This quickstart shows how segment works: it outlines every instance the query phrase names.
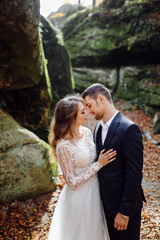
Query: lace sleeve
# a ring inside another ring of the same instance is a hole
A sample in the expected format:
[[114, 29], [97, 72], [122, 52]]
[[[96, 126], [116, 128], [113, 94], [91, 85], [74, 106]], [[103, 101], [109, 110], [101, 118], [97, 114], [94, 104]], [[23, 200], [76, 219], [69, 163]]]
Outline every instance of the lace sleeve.
[[63, 176], [67, 184], [74, 190], [76, 190], [79, 186], [80, 185], [88, 180], [98, 172], [103, 166], [98, 162], [96, 162], [90, 167], [82, 173], [80, 175], [76, 176], [72, 157], [70, 149], [66, 146], [59, 146], [56, 151], [58, 160], [59, 160], [60, 166], [62, 170], [63, 174]]

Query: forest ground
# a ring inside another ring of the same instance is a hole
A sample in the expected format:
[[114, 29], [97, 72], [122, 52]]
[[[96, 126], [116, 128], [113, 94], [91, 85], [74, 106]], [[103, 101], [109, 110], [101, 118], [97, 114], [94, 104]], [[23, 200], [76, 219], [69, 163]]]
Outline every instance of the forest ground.
[[[56, 191], [52, 193], [47, 194], [37, 197], [33, 199], [29, 199], [24, 201], [17, 201], [17, 200], [4, 203], [0, 204], [0, 240], [24, 240], [28, 239], [33, 240], [47, 240], [47, 237], [51, 221], [56, 204], [60, 193], [64, 185], [64, 182], [61, 176], [60, 176]], [[142, 183], [145, 195], [147, 202], [144, 206], [142, 212], [141, 239], [145, 240], [150, 239], [155, 240], [160, 238], [159, 225], [160, 227], [160, 146], [155, 145], [146, 139], [143, 134], [144, 151], [143, 183]], [[152, 121], [151, 117], [145, 114], [142, 110], [138, 110], [133, 106], [132, 110], [125, 110], [125, 105], [128, 104], [123, 101], [117, 101], [117, 109], [121, 111], [121, 113], [129, 118], [140, 126], [142, 133], [147, 130], [152, 136], [152, 137], [160, 143], [160, 135], [153, 135], [153, 130]], [[92, 117], [89, 117], [87, 124], [92, 131], [96, 123]]]

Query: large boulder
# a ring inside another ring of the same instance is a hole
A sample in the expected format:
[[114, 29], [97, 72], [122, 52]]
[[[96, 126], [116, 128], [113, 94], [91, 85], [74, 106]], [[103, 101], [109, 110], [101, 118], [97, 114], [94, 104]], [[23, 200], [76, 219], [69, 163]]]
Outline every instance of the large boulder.
[[52, 97], [51, 86], [49, 86], [50, 80], [46, 81], [46, 75], [43, 75], [40, 82], [36, 85], [34, 86], [19, 90], [5, 91], [4, 90], [0, 91], [0, 104], [2, 108], [6, 111], [19, 123], [24, 127], [32, 131], [36, 134], [42, 139], [46, 141], [47, 141], [48, 135], [49, 114], [50, 110], [51, 102]]
[[44, 54], [41, 36], [38, 29], [40, 17], [39, 8], [39, 0], [34, 1], [28, 0], [24, 1], [17, 0], [6, 3], [4, 0], [0, 5], [0, 60], [1, 64], [0, 71], [0, 106], [9, 113], [22, 125], [33, 131], [40, 137], [46, 140], [48, 133], [48, 112], [49, 112], [52, 99], [52, 94], [50, 81], [47, 70]]
[[[76, 67], [110, 67], [147, 64], [159, 64], [160, 47], [159, 16], [160, 4], [160, 0], [146, 0], [135, 3], [135, 1], [128, 1], [120, 8], [109, 9], [107, 0], [107, 4], [101, 4], [98, 8], [83, 10], [71, 16], [62, 29], [64, 36], [65, 43], [70, 53], [73, 66]], [[115, 1], [111, 1], [109, 2], [117, 2]]]
[[112, 93], [114, 89], [116, 84], [117, 73], [116, 69], [96, 68], [78, 68], [74, 67], [73, 70], [74, 79], [75, 83], [75, 91], [80, 93], [82, 92], [93, 83], [100, 83], [107, 87]]
[[47, 63], [48, 72], [50, 79], [53, 99], [52, 100], [52, 106], [54, 106], [57, 101], [61, 98], [70, 93], [73, 92], [74, 87], [74, 83], [71, 64], [68, 52], [64, 44], [62, 36], [62, 33], [58, 30], [48, 21], [43, 17], [41, 15], [41, 21], [40, 26], [42, 37], [45, 56]]
[[45, 193], [49, 192], [54, 190], [54, 185], [52, 179], [53, 174], [51, 168], [48, 157], [48, 147], [34, 134], [26, 129], [22, 127], [10, 116], [6, 113], [0, 109], [0, 127], [1, 131], [0, 140], [0, 195], [0, 201], [6, 201], [16, 199], [22, 199], [36, 196]]
[[39, 0], [32, 1], [30, 0], [20, 1], [22, 0], [16, 0], [14, 1], [1, 1], [0, 6], [0, 59], [1, 63], [0, 74], [0, 88], [10, 89], [22, 89], [33, 86], [39, 82], [44, 72], [43, 71], [42, 53], [40, 50], [40, 38], [38, 33], [39, 17], [40, 19], [39, 8]]
[[[154, 65], [148, 66], [142, 66], [126, 67], [121, 69], [121, 73], [120, 82], [118, 90], [116, 94], [117, 96], [127, 100], [131, 100], [132, 102], [133, 103], [139, 107], [142, 107], [144, 110], [146, 106], [154, 107], [153, 108], [155, 109], [159, 109], [160, 105], [160, 80], [159, 82], [160, 76], [160, 65]], [[146, 110], [147, 111], [148, 107]], [[149, 112], [152, 113], [154, 112]]]

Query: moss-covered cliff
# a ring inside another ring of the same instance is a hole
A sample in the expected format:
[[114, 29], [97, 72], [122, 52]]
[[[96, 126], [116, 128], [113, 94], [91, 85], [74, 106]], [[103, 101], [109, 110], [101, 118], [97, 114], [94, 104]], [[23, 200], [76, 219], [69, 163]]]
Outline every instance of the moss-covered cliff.
[[155, 108], [155, 110], [159, 108], [160, 106], [160, 65], [156, 65], [150, 66], [147, 65], [145, 66], [130, 67], [122, 68], [121, 71], [120, 85], [117, 91], [116, 95], [124, 99], [129, 100], [133, 103], [139, 107], [143, 108], [146, 112], [152, 113], [152, 112], [151, 108], [146, 107], [148, 106], [152, 107], [151, 106]]
[[61, 98], [70, 93], [73, 92], [74, 87], [74, 83], [71, 64], [70, 58], [67, 50], [64, 44], [62, 36], [62, 33], [58, 30], [49, 22], [43, 17], [41, 15], [41, 21], [40, 25], [42, 37], [45, 56], [47, 62], [46, 66], [47, 66], [51, 84], [52, 90], [52, 95], [53, 97], [52, 102], [52, 106], [54, 106], [57, 101]]
[[72, 16], [65, 25], [62, 30], [63, 30], [65, 42], [70, 52], [73, 66], [79, 67], [80, 66], [98, 66], [109, 67], [133, 65], [146, 64], [154, 64], [159, 63], [160, 45], [160, 31], [159, 33], [160, 25], [159, 15], [160, 5], [159, 0], [147, 0], [136, 3], [133, 1], [128, 1], [120, 8], [110, 9], [107, 4], [101, 4], [98, 8], [84, 10], [77, 14]]
[[[33, 1], [28, 0], [24, 2], [17, 0], [9, 2], [7, 6], [5, 1], [0, 6], [0, 79], [0, 107], [9, 113], [23, 126], [37, 134], [42, 139], [47, 140], [48, 136], [48, 130], [49, 114], [51, 106], [54, 107], [56, 102], [63, 96], [72, 92], [74, 85], [70, 61], [68, 53], [57, 32], [43, 17], [42, 19], [41, 28], [39, 26], [40, 19], [39, 4], [39, 0]], [[39, 28], [41, 31], [40, 35]], [[48, 65], [46, 59], [47, 57]]]
[[39, 0], [33, 1], [28, 0], [24, 2], [18, 0], [14, 1], [3, 1], [0, 5], [0, 83], [0, 107], [11, 114], [20, 124], [35, 132], [43, 139], [47, 139], [47, 131], [48, 119], [47, 119], [52, 99], [52, 94], [50, 81], [45, 63], [44, 53], [41, 36], [39, 33], [38, 29], [40, 17], [39, 9], [40, 7]]
[[[95, 82], [100, 82], [107, 86], [112, 92], [116, 85], [116, 74], [110, 74], [120, 68], [120, 84], [118, 89], [117, 96], [130, 100], [134, 100], [138, 102], [143, 102], [143, 105], [148, 105], [157, 109], [160, 105], [159, 93], [160, 89], [159, 83], [160, 81], [159, 71], [160, 57], [160, 19], [159, 15], [160, 7], [160, 1], [156, 0], [134, 1], [129, 1], [121, 0], [117, 1], [113, 0], [107, 0], [97, 7], [84, 10], [71, 16], [66, 23], [63, 28], [64, 39], [70, 53], [73, 67], [75, 82], [75, 87], [76, 91], [82, 91], [91, 84]], [[128, 65], [131, 67], [129, 71]]]
[[60, 7], [57, 11], [58, 12], [51, 12], [47, 18], [51, 23], [59, 29], [61, 29], [65, 23], [67, 18], [73, 14], [85, 8], [81, 5], [69, 4], [70, 3], [66, 4], [65, 4]]
[[40, 49], [40, 41], [38, 33], [39, 16], [39, 0], [33, 1], [29, 0], [23, 1], [18, 0], [14, 1], [1, 1], [0, 8], [0, 72], [0, 87], [10, 89], [21, 89], [35, 85], [39, 82], [43, 74], [43, 70], [42, 57]]

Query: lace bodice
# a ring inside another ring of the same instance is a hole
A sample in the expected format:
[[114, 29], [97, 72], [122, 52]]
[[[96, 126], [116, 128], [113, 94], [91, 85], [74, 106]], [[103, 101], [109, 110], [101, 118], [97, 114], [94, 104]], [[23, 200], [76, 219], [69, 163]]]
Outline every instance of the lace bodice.
[[76, 190], [79, 186], [80, 185], [88, 180], [98, 172], [102, 167], [102, 166], [99, 162], [95, 162], [96, 155], [96, 151], [94, 143], [92, 134], [89, 129], [85, 127], [81, 127], [82, 134], [82, 138], [76, 141], [69, 140], [63, 139], [57, 144], [56, 153], [58, 159], [65, 179], [67, 184], [74, 190]]

